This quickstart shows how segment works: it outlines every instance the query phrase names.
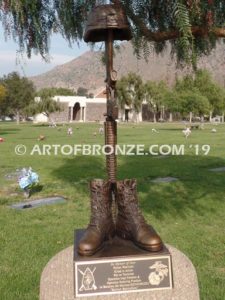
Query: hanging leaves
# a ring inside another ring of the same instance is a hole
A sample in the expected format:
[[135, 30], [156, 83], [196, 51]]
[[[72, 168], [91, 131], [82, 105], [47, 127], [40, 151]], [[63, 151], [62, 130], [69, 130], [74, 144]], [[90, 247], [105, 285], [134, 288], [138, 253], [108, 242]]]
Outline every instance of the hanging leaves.
[[[225, 0], [120, 0], [111, 0], [112, 3], [120, 3], [123, 7], [130, 21], [133, 35], [133, 46], [138, 57], [142, 55], [147, 58], [154, 47], [157, 52], [162, 52], [165, 48], [167, 39], [171, 43], [173, 53], [177, 53], [177, 60], [195, 63], [199, 55], [203, 54], [207, 54], [215, 47], [216, 43], [219, 38], [225, 38]], [[33, 51], [38, 52], [46, 58], [49, 50], [51, 33], [55, 32], [60, 33], [69, 43], [78, 42], [82, 39], [88, 15], [92, 8], [97, 4], [109, 3], [109, 1], [103, 0], [53, 0], [49, 1], [43, 0], [0, 0], [0, 21], [3, 25], [6, 37], [11, 37], [17, 42], [21, 51], [26, 51], [29, 58]]]

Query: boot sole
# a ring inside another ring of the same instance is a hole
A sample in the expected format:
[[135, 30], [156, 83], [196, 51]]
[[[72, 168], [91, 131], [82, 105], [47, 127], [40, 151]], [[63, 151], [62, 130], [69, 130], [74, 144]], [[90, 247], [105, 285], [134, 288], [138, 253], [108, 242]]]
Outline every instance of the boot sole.
[[78, 248], [78, 254], [82, 256], [91, 256], [95, 254], [97, 252], [103, 248], [104, 242], [100, 245], [101, 246], [93, 250], [89, 251], [80, 251]]
[[163, 249], [163, 245], [162, 243], [154, 245], [148, 245], [139, 243], [134, 240], [133, 239], [133, 238], [123, 234], [121, 234], [118, 232], [117, 231], [117, 236], [118, 236], [123, 239], [132, 241], [135, 245], [142, 249], [146, 250], [150, 252], [158, 252]]
[[80, 251], [78, 247], [78, 251], [77, 249], [79, 255], [84, 256], [91, 256], [93, 255], [104, 247], [105, 242], [106, 242], [114, 238], [115, 234], [114, 230], [110, 235], [106, 238], [105, 239], [98, 248], [94, 249], [95, 250], [85, 251]]
[[153, 246], [152, 244], [152, 246], [141, 244], [137, 242], [134, 242], [137, 246], [145, 250], [152, 252], [158, 252], [162, 250], [163, 246], [163, 244], [158, 244]]

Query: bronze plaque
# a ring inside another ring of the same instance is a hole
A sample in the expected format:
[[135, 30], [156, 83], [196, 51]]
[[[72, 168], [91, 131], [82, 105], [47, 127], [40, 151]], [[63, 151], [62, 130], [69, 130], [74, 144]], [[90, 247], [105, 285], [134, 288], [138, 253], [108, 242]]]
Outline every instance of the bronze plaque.
[[[115, 238], [113, 242], [110, 245], [106, 243], [105, 248], [92, 257], [81, 257], [77, 254], [75, 246], [74, 251], [74, 273], [75, 297], [116, 294], [124, 293], [166, 289], [172, 289], [172, 277], [171, 256], [166, 247], [158, 253], [150, 253], [144, 250], [141, 250], [130, 242]], [[109, 252], [114, 253], [118, 253], [111, 257]], [[126, 251], [128, 254], [124, 255]]]

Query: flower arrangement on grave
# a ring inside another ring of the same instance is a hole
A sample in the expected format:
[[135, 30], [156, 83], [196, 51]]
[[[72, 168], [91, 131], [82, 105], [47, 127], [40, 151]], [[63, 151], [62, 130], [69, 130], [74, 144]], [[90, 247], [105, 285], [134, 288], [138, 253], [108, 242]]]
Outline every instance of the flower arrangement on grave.
[[27, 198], [30, 196], [30, 195], [32, 188], [39, 183], [39, 176], [35, 171], [34, 173], [31, 167], [29, 169], [23, 168], [21, 173], [22, 173], [20, 178], [19, 179], [19, 185], [22, 190], [23, 188], [24, 194]]

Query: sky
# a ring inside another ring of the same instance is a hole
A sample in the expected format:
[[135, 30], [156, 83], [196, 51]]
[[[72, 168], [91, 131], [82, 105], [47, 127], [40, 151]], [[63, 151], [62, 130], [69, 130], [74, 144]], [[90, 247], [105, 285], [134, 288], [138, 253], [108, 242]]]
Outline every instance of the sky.
[[29, 77], [30, 76], [38, 75], [47, 71], [58, 65], [68, 62], [89, 50], [89, 48], [84, 42], [80, 43], [80, 48], [75, 42], [71, 49], [71, 47], [69, 47], [68, 42], [63, 39], [60, 35], [53, 35], [51, 39], [50, 50], [49, 52], [50, 56], [50, 63], [46, 63], [41, 57], [40, 55], [32, 55], [31, 59], [27, 59], [26, 53], [24, 53], [23, 57], [17, 54], [18, 46], [12, 39], [5, 40], [3, 29], [0, 26], [0, 77], [14, 71], [18, 71], [21, 75]]

